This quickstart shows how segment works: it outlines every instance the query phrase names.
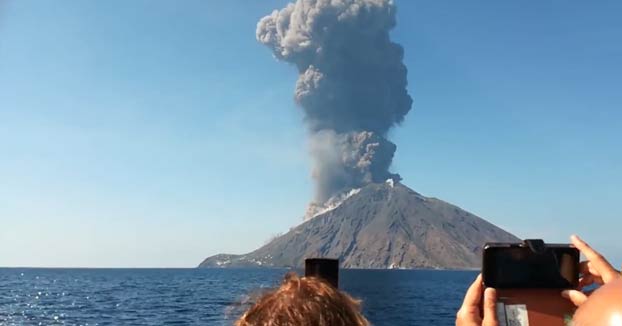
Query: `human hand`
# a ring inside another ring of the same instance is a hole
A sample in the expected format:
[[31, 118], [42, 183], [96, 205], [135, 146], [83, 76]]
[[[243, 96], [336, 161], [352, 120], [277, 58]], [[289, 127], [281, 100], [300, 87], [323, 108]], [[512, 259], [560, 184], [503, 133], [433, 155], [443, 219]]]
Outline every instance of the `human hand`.
[[574, 234], [571, 238], [572, 244], [588, 259], [580, 264], [580, 272], [581, 276], [579, 280], [579, 285], [578, 290], [566, 290], [562, 292], [562, 296], [572, 301], [577, 306], [579, 306], [587, 300], [588, 294], [581, 291], [584, 287], [595, 284], [602, 285], [617, 279], [622, 278], [621, 274], [599, 253], [592, 248], [585, 242]]
[[[492, 288], [485, 289], [482, 280], [482, 275], [480, 274], [469, 288], [465, 296], [462, 306], [457, 314], [456, 321], [456, 326], [499, 326], [496, 314], [496, 303], [497, 297], [496, 290]], [[483, 309], [483, 318], [480, 306], [482, 298], [482, 293], [484, 298]]]

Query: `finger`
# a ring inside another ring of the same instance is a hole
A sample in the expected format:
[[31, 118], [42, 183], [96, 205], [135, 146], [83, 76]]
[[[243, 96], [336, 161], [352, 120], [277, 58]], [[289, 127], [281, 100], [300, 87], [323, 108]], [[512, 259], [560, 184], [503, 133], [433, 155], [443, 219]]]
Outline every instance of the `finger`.
[[484, 301], [483, 308], [484, 316], [482, 326], [498, 326], [498, 321], [496, 313], [496, 309], [497, 295], [496, 290], [492, 288], [487, 288], [484, 293]]
[[590, 270], [589, 261], [582, 261], [579, 266], [579, 271], [581, 275], [583, 275], [590, 274]]
[[605, 284], [610, 281], [619, 277], [619, 275], [615, 269], [611, 265], [602, 255], [593, 249], [585, 242], [574, 234], [571, 238], [573, 245], [583, 253], [589, 261], [588, 266], [590, 270], [593, 268], [595, 273], [593, 273], [601, 276]]
[[[588, 273], [595, 276], [595, 278], [601, 276], [600, 272], [595, 265], [591, 262], [587, 262], [587, 273]], [[611, 268], [614, 268], [611, 266], [610, 264]]]
[[564, 298], [568, 299], [577, 307], [584, 303], [587, 299], [587, 296], [582, 292], [575, 290], [563, 290], [561, 294]]
[[[592, 283], [597, 283], [595, 284], [603, 285], [604, 283], [600, 270], [599, 272], [596, 267], [591, 262], [587, 262], [588, 275], [591, 279]], [[610, 265], [612, 269], [614, 268]], [[616, 274], [618, 274], [617, 271]]]
[[572, 235], [571, 237], [571, 241], [574, 246], [588, 259], [588, 262], [600, 258], [600, 254], [579, 237], [576, 235]]
[[471, 285], [467, 291], [464, 300], [462, 307], [469, 307], [478, 306], [481, 300], [481, 296], [483, 291], [482, 275], [480, 273], [475, 280]]
[[[588, 271], [593, 277], [593, 282], [602, 285], [605, 283], [602, 277], [601, 272], [597, 270], [591, 262], [588, 262], [587, 267], [588, 265]], [[610, 268], [609, 272], [612, 273], [609, 279], [608, 277], [607, 283], [613, 279], [616, 279], [620, 277], [620, 271], [616, 270], [607, 260], [607, 264], [608, 264]]]
[[587, 274], [579, 279], [579, 283], [578, 288], [581, 289], [587, 286], [589, 286], [593, 284], [595, 280], [593, 275], [589, 274]]
[[586, 279], [586, 283], [592, 284], [593, 283], [603, 284], [602, 277], [601, 279], [600, 273], [589, 261], [585, 261], [580, 263], [580, 269], [579, 271], [581, 276]]

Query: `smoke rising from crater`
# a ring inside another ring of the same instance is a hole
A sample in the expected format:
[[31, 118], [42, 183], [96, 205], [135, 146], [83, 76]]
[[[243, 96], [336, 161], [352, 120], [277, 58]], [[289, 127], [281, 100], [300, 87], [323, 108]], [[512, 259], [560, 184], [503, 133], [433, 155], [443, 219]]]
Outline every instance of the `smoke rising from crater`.
[[399, 181], [399, 175], [388, 172], [397, 146], [386, 139], [389, 129], [402, 121], [411, 108], [412, 100], [407, 91], [407, 70], [403, 63], [403, 48], [390, 40], [389, 33], [396, 23], [395, 8], [392, 0], [299, 0], [259, 20], [256, 33], [257, 40], [271, 49], [277, 59], [291, 63], [297, 67], [299, 74], [295, 90], [295, 99], [305, 111], [305, 121], [310, 133], [310, 148], [313, 159], [313, 177], [317, 184], [316, 201], [322, 203], [337, 195], [372, 182], [381, 182], [391, 178]]

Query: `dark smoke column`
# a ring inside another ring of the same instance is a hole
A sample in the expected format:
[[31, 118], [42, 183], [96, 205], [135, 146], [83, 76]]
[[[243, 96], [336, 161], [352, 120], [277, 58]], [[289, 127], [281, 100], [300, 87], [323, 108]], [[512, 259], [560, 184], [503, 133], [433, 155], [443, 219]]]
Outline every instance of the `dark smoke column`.
[[294, 64], [299, 72], [295, 93], [295, 98], [305, 111], [305, 121], [310, 132], [310, 143], [314, 164], [313, 176], [317, 184], [316, 202], [324, 203], [333, 197], [373, 182], [383, 182], [388, 179], [400, 180], [399, 175], [388, 172], [397, 146], [385, 138], [390, 128], [402, 121], [411, 108], [412, 100], [407, 91], [407, 70], [403, 63], [403, 48], [390, 40], [389, 32], [395, 25], [395, 7], [392, 0], [297, 0], [281, 10], [276, 10], [258, 22], [256, 34], [258, 41], [270, 48], [278, 59]]

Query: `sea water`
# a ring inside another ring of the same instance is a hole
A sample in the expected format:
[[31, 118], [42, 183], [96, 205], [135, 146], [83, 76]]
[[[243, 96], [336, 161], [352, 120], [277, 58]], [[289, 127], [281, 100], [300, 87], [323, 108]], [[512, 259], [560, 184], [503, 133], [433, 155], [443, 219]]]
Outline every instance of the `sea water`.
[[[265, 290], [277, 285], [287, 270], [273, 269], [0, 269], [0, 325], [230, 325], [247, 308], [253, 297]], [[466, 289], [476, 276], [475, 272], [457, 271], [400, 270], [342, 270], [340, 276], [340, 287], [363, 301], [364, 314], [376, 326], [453, 325], [456, 312]]]

